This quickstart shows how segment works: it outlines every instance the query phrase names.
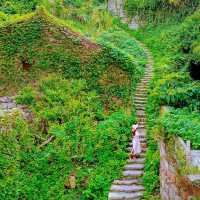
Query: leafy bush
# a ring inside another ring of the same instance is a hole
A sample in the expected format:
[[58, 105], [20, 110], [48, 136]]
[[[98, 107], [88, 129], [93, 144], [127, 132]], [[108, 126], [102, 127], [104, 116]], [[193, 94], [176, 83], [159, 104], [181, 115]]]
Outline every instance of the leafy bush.
[[[156, 145], [156, 140], [159, 136], [158, 133], [163, 134], [161, 130], [157, 131], [155, 125], [159, 118], [161, 105], [169, 105], [173, 107], [172, 111], [163, 118], [160, 122], [160, 127], [164, 126], [165, 135], [167, 138], [172, 136], [177, 135], [185, 139], [189, 139], [194, 142], [193, 148], [199, 148], [198, 142], [194, 139], [198, 137], [199, 128], [196, 123], [200, 120], [198, 116], [200, 111], [199, 102], [199, 81], [193, 81], [189, 75], [189, 65], [191, 61], [198, 62], [199, 20], [199, 10], [197, 6], [199, 2], [195, 1], [190, 6], [183, 0], [180, 5], [166, 5], [166, 3], [160, 5], [158, 1], [141, 1], [134, 8], [130, 6], [137, 1], [127, 1], [129, 4], [129, 15], [137, 15], [142, 19], [148, 23], [146, 27], [145, 26], [132, 34], [144, 42], [149, 47], [153, 54], [154, 58], [154, 76], [149, 89], [149, 98], [147, 106], [148, 126], [148, 147], [145, 168], [145, 174], [144, 176], [146, 192], [146, 198], [149, 199], [151, 195], [155, 195], [159, 190], [159, 175], [158, 152]], [[194, 133], [189, 126], [194, 127]], [[150, 6], [151, 2], [156, 4]]]
[[[35, 99], [36, 104], [29, 103], [35, 115], [35, 123], [29, 124], [16, 115], [12, 116], [12, 120], [9, 118], [2, 119], [1, 126], [2, 127], [0, 137], [2, 158], [0, 162], [2, 167], [1, 170], [2, 178], [0, 182], [1, 192], [1, 198], [8, 199], [22, 198], [26, 197], [47, 199], [52, 198], [56, 198], [75, 199], [79, 198], [84, 199], [107, 199], [107, 197], [110, 185], [114, 178], [119, 177], [120, 170], [127, 158], [125, 151], [129, 136], [129, 128], [132, 121], [136, 118], [131, 118], [125, 114], [122, 110], [114, 113], [108, 117], [104, 116], [101, 102], [99, 97], [95, 91], [88, 91], [86, 81], [82, 80], [66, 80], [56, 75], [52, 75], [42, 79], [39, 84], [37, 89], [33, 89], [36, 94]], [[67, 178], [73, 171], [76, 175], [76, 189], [65, 188]], [[45, 146], [40, 147], [42, 143], [52, 135], [55, 139]], [[27, 92], [25, 89], [19, 97], [20, 98], [26, 96]], [[10, 154], [6, 153], [8, 149], [12, 150], [16, 153]], [[101, 113], [101, 121], [96, 121]], [[3, 143], [5, 136], [7, 139]], [[13, 189], [16, 182], [17, 184]]]
[[27, 87], [22, 90], [20, 96], [19, 94], [16, 100], [18, 104], [32, 105], [35, 104], [35, 99], [36, 95], [34, 91], [31, 87]]
[[5, 12], [7, 14], [20, 14], [30, 12], [36, 9], [36, 5], [40, 3], [39, 2], [38, 0], [28, 0], [30, 1], [24, 0], [19, 0], [21, 1], [15, 0], [1, 0], [0, 5], [0, 11]]
[[156, 24], [156, 23], [165, 22], [165, 21], [170, 19], [170, 21], [174, 19], [174, 17], [175, 17], [177, 21], [184, 19], [184, 17], [191, 13], [197, 8], [199, 4], [199, 0], [142, 0], [144, 1], [136, 0], [126, 0], [125, 5], [125, 9], [127, 12], [129, 16], [136, 16], [142, 19], [143, 20]]
[[[7, 118], [1, 120], [1, 132], [7, 131], [0, 136], [1, 149], [4, 159], [0, 161], [2, 178], [0, 182], [1, 193], [0, 198], [5, 199], [27, 198], [34, 199], [48, 199], [52, 198], [67, 199], [107, 199], [109, 189], [113, 180], [119, 176], [127, 156], [125, 150], [129, 139], [130, 125], [136, 120], [131, 104], [131, 95], [144, 71], [143, 67], [146, 61], [143, 51], [136, 42], [126, 35], [122, 38], [129, 38], [126, 45], [121, 44], [117, 47], [119, 39], [115, 36], [111, 43], [102, 43], [98, 45], [73, 32], [68, 25], [69, 21], [62, 21], [50, 15], [45, 11], [40, 9], [35, 12], [16, 19], [11, 19], [0, 27], [0, 52], [2, 56], [0, 60], [1, 84], [8, 89], [12, 87], [15, 92], [20, 91], [16, 99], [18, 103], [26, 104], [34, 114], [33, 122], [29, 124], [18, 116], [12, 116], [12, 121]], [[71, 174], [76, 174], [76, 189], [69, 189], [68, 184], [68, 179]], [[10, 149], [14, 149], [15, 153], [11, 155], [5, 153]], [[133, 46], [135, 50], [127, 49], [128, 46]], [[101, 23], [101, 19], [97, 18], [98, 23]], [[4, 160], [10, 160], [9, 165]], [[3, 143], [5, 137], [9, 138]], [[110, 39], [110, 35], [105, 41]], [[2, 94], [5, 95], [5, 89]], [[50, 139], [49, 143], [44, 145]]]
[[200, 117], [198, 112], [192, 112], [188, 109], [186, 108], [184, 109], [171, 109], [169, 113], [167, 113], [160, 119], [162, 124], [164, 128], [164, 132], [166, 133], [167, 137], [173, 135], [179, 136], [185, 140], [190, 140], [193, 148], [198, 149], [200, 149]]

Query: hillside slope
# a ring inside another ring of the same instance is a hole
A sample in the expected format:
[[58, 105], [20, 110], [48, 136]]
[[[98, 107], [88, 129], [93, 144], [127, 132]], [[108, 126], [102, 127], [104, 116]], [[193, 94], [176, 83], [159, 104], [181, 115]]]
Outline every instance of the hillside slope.
[[1, 78], [0, 87], [0, 96], [6, 95], [15, 96], [16, 104], [23, 104], [32, 113], [30, 121], [23, 119], [19, 112], [15, 111], [0, 119], [0, 146], [1, 156], [0, 160], [1, 170], [0, 191], [1, 189], [0, 199], [103, 199], [107, 199], [108, 191], [113, 180], [120, 175], [124, 162], [127, 158], [126, 147], [128, 143], [130, 126], [135, 120], [135, 114], [134, 109], [130, 103], [136, 84], [142, 75], [145, 62], [145, 55], [140, 46], [134, 40], [130, 42], [134, 45], [134, 55], [130, 55], [118, 48], [109, 44], [100, 45], [90, 41], [76, 32], [65, 22], [58, 19], [47, 13], [44, 9], [40, 8], [35, 12], [3, 23], [0, 28], [0, 74]]

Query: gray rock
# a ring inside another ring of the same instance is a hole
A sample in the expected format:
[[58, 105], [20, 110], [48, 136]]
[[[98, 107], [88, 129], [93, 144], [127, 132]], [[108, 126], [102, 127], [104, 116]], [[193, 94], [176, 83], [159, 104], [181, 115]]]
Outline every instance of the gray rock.
[[137, 199], [139, 200], [141, 196], [142, 197], [143, 196], [143, 192], [127, 193], [129, 192], [110, 192], [109, 194], [109, 198], [107, 199], [112, 200], [133, 200], [133, 199], [137, 200]]
[[112, 185], [111, 187], [111, 191], [122, 192], [133, 192], [144, 191], [144, 187], [141, 185]]

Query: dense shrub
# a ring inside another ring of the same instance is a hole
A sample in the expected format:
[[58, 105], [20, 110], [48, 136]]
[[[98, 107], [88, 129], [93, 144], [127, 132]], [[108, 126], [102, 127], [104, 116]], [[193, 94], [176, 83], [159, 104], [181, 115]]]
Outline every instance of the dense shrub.
[[7, 14], [18, 14], [27, 13], [35, 10], [36, 9], [36, 5], [39, 4], [40, 1], [36, 0], [19, 0], [21, 1], [15, 0], [1, 0], [0, 5], [0, 11], [5, 12]]
[[197, 8], [199, 4], [199, 0], [142, 0], [144, 1], [136, 0], [126, 0], [125, 5], [125, 9], [127, 12], [129, 16], [136, 16], [136, 15], [140, 18], [146, 21], [156, 23], [165, 21], [170, 19], [171, 21], [175, 16], [177, 21], [181, 20], [186, 16], [192, 12]]
[[[0, 182], [1, 192], [1, 198], [6, 199], [11, 199], [29, 197], [32, 199], [38, 198], [44, 199], [55, 198], [75, 199], [79, 198], [84, 199], [106, 199], [108, 190], [113, 179], [118, 177], [122, 166], [127, 156], [125, 150], [129, 137], [129, 128], [133, 119], [129, 118], [122, 110], [112, 114], [108, 117], [104, 116], [103, 112], [103, 108], [99, 97], [95, 91], [88, 91], [86, 81], [82, 80], [68, 80], [61, 78], [56, 75], [52, 75], [42, 79], [37, 88], [33, 89], [35, 94], [34, 103], [27, 101], [27, 93], [28, 89], [24, 89], [16, 100], [21, 103], [25, 102], [34, 113], [35, 119], [33, 124], [28, 124], [18, 116], [9, 117], [1, 120], [1, 127], [4, 127], [0, 134], [1, 150], [2, 157], [0, 162], [2, 178]], [[76, 175], [76, 189], [65, 188], [67, 178], [73, 171]], [[55, 139], [46, 146], [40, 148], [40, 144], [51, 136]], [[12, 149], [15, 153], [10, 153]], [[12, 193], [8, 193], [11, 188]]]
[[199, 149], [200, 149], [200, 117], [199, 112], [192, 112], [188, 109], [186, 108], [184, 109], [172, 109], [167, 113], [160, 119], [162, 124], [164, 128], [164, 131], [167, 137], [175, 135], [175, 136], [179, 136], [185, 140], [190, 140], [192, 145], [192, 148]]
[[[145, 55], [137, 43], [129, 38], [127, 44], [116, 47], [119, 41], [117, 37], [108, 43], [110, 36], [98, 45], [82, 37], [70, 29], [66, 22], [57, 19], [40, 9], [35, 13], [26, 15], [6, 23], [0, 27], [0, 57], [1, 87], [6, 86], [6, 90], [2, 90], [1, 95], [17, 93], [16, 103], [26, 104], [33, 113], [33, 120], [29, 124], [16, 113], [1, 120], [1, 134], [0, 138], [2, 159], [0, 159], [1, 170], [0, 191], [1, 189], [0, 199], [28, 198], [33, 199], [102, 199], [107, 199], [109, 189], [113, 180], [119, 176], [124, 162], [127, 158], [126, 147], [129, 137], [129, 128], [135, 120], [135, 114], [131, 104], [131, 95], [144, 70]], [[68, 185], [68, 179], [71, 174], [76, 174], [76, 189], [70, 189]], [[125, 48], [130, 45], [134, 46], [134, 51]], [[50, 138], [48, 145], [41, 145]], [[12, 149], [14, 153], [9, 153]]]
[[[163, 126], [164, 128], [166, 138], [177, 135], [183, 138], [192, 140], [194, 143], [193, 147], [199, 148], [197, 140], [193, 139], [198, 137], [199, 128], [196, 123], [200, 123], [198, 117], [200, 108], [199, 105], [199, 98], [200, 86], [198, 81], [193, 81], [189, 74], [189, 66], [191, 62], [198, 63], [199, 19], [198, 1], [182, 1], [175, 5], [169, 5], [168, 2], [160, 4], [161, 1], [141, 1], [137, 3], [139, 5], [133, 5], [138, 1], [127, 1], [130, 15], [137, 15], [147, 22], [146, 26], [133, 33], [133, 35], [144, 42], [149, 47], [153, 54], [154, 58], [154, 76], [149, 89], [149, 98], [147, 106], [148, 126], [148, 142], [149, 148], [147, 151], [147, 159], [145, 167], [145, 175], [144, 177], [146, 189], [146, 198], [149, 199], [151, 195], [155, 195], [159, 189], [158, 180], [159, 182], [158, 151], [156, 145], [156, 140], [163, 135]], [[160, 129], [158, 130], [156, 126], [160, 113], [160, 105], [169, 105], [173, 107], [172, 111], [168, 114], [160, 122]], [[194, 125], [194, 130], [191, 129]]]

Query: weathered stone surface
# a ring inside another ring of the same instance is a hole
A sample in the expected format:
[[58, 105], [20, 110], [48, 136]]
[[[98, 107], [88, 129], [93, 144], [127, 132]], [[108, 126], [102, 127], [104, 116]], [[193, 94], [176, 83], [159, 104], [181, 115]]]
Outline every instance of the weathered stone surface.
[[141, 110], [138, 110], [136, 113], [137, 116], [146, 116], [145, 111]]
[[[196, 199], [196, 197], [200, 197], [200, 185], [198, 185], [198, 181], [200, 181], [200, 175], [189, 175], [186, 177], [182, 176], [178, 171], [178, 166], [174, 165], [174, 161], [172, 164], [172, 159], [169, 159], [169, 155], [166, 149], [167, 149], [165, 144], [162, 140], [160, 143], [160, 187], [161, 195], [163, 200], [173, 200], [171, 199], [178, 200], [187, 200], [191, 198]], [[195, 181], [197, 181], [197, 184], [195, 184]]]
[[16, 105], [16, 103], [14, 99], [14, 97], [10, 97], [4, 96], [5, 97], [0, 97], [0, 117], [3, 117], [5, 114], [15, 112], [17, 110], [21, 112], [21, 113], [24, 118], [24, 119], [28, 119], [28, 120], [32, 117], [31, 112], [28, 111], [27, 106], [21, 105]]
[[138, 158], [136, 159], [132, 160], [134, 159], [130, 159], [126, 162], [129, 163], [141, 163], [141, 164], [145, 163], [145, 158]]
[[112, 191], [119, 192], [133, 192], [144, 191], [144, 187], [141, 185], [112, 185], [110, 190]]
[[140, 164], [134, 163], [136, 164], [128, 164], [125, 166], [125, 170], [140, 170], [144, 169], [144, 164]]
[[118, 185], [130, 185], [135, 184], [139, 185], [142, 184], [142, 179], [136, 178], [138, 179], [125, 179], [115, 180], [113, 183], [113, 184]]
[[134, 200], [132, 199], [136, 200], [143, 196], [143, 192], [130, 193], [122, 192], [110, 192], [109, 195], [109, 200]]
[[6, 96], [2, 96], [4, 97], [0, 97], [0, 103], [7, 103], [11, 101], [11, 98], [10, 98]]
[[139, 177], [143, 175], [144, 171], [142, 170], [127, 170], [123, 171], [123, 176], [126, 177]]

